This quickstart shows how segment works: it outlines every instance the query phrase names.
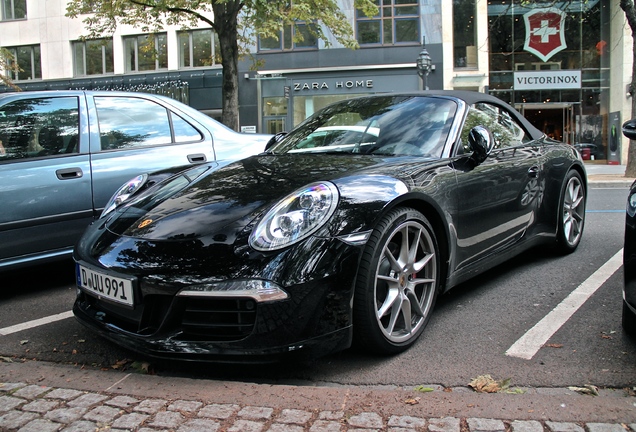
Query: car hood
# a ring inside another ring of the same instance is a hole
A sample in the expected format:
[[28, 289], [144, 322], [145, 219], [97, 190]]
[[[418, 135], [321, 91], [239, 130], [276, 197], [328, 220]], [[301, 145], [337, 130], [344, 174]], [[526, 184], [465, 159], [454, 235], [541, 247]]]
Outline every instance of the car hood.
[[[222, 236], [242, 229], [251, 221], [293, 191], [312, 182], [326, 180], [334, 182], [338, 186], [346, 177], [360, 179], [360, 175], [386, 175], [390, 171], [392, 177], [403, 177], [402, 173], [406, 168], [403, 161], [360, 155], [341, 155], [293, 154], [289, 155], [258, 155], [232, 163], [216, 170], [210, 169], [179, 188], [172, 187], [174, 181], [167, 181], [150, 190], [152, 194], [134, 202], [116, 213], [107, 223], [107, 229], [118, 235], [153, 240], [183, 240], [218, 234]], [[188, 175], [188, 171], [178, 175]]]

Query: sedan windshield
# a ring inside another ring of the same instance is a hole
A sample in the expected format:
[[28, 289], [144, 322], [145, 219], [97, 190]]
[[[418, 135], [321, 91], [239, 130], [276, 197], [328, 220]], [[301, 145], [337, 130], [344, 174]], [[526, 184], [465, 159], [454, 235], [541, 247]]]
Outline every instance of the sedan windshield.
[[379, 96], [341, 101], [325, 108], [307, 119], [275, 145], [270, 151], [277, 154], [286, 153], [342, 153], [393, 156], [411, 155], [440, 158], [457, 108], [456, 103], [449, 99], [434, 97]]

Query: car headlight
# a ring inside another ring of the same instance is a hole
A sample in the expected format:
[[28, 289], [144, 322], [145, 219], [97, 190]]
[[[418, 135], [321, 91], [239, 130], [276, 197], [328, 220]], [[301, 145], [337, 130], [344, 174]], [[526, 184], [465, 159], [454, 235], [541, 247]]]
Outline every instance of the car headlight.
[[339, 194], [336, 186], [328, 182], [319, 182], [310, 184], [288, 195], [269, 211], [258, 224], [250, 235], [250, 245], [255, 249], [261, 251], [270, 251], [283, 248], [306, 238], [324, 225], [333, 214], [338, 204]]
[[145, 184], [148, 179], [148, 174], [141, 174], [128, 181], [119, 188], [109, 200], [100, 216], [102, 218], [117, 208], [135, 194]]
[[636, 214], [636, 190], [631, 190], [627, 202], [627, 212], [630, 217], [634, 217]]

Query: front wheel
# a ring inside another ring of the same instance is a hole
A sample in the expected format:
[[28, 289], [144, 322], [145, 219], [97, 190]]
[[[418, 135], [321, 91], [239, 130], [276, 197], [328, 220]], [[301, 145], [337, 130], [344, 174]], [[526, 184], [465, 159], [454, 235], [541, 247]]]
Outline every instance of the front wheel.
[[355, 344], [374, 353], [391, 354], [401, 352], [410, 347], [418, 338], [429, 320], [438, 292], [440, 272], [440, 260], [436, 236], [426, 217], [419, 212], [408, 208], [400, 208], [392, 211], [385, 216], [374, 230], [363, 252], [355, 288], [353, 317]]
[[571, 169], [565, 178], [560, 202], [557, 238], [557, 246], [559, 251], [563, 253], [571, 253], [577, 248], [582, 236], [585, 221], [586, 191], [583, 182], [579, 173]]

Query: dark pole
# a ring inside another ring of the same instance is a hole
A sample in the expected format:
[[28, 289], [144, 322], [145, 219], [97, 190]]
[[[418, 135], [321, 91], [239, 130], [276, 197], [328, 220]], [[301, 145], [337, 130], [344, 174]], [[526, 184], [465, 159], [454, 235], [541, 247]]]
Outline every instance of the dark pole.
[[424, 90], [428, 90], [427, 78], [431, 70], [432, 62], [430, 55], [425, 47], [425, 37], [423, 37], [422, 44], [422, 49], [418, 56], [417, 61], [417, 71], [423, 82], [423, 86]]

